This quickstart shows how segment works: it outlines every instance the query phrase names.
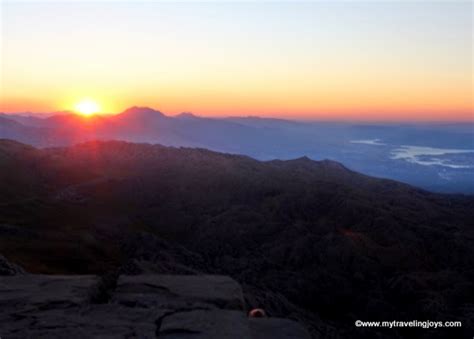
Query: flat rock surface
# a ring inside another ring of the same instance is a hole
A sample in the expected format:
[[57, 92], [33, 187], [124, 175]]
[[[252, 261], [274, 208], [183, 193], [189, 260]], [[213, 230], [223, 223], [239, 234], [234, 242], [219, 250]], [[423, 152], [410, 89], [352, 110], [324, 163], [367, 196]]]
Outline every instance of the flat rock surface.
[[185, 301], [201, 304], [208, 304], [219, 308], [240, 310], [244, 310], [243, 293], [241, 287], [236, 281], [226, 276], [208, 275], [191, 275], [187, 276], [165, 275], [145, 275], [131, 276], [123, 275], [118, 278], [117, 286], [113, 300], [120, 303], [132, 303], [135, 301], [148, 302], [153, 304]]
[[292, 339], [296, 338], [301, 339], [310, 339], [310, 337], [306, 330], [298, 323], [294, 321], [288, 319], [276, 318], [250, 318], [249, 320], [251, 336], [252, 339], [266, 339], [270, 338], [287, 339]]
[[0, 277], [0, 338], [66, 338], [70, 339], [83, 338], [124, 338], [211, 339], [271, 338], [276, 339], [298, 338], [307, 339], [307, 333], [299, 325], [291, 321], [282, 319], [248, 319], [244, 311], [242, 292], [240, 285], [229, 277], [209, 275], [191, 276], [151, 275], [119, 276], [115, 290], [110, 291], [111, 299], [102, 303], [94, 303], [92, 297], [96, 291], [100, 279], [93, 275], [73, 276], [54, 276], [25, 274], [21, 275]]
[[136, 308], [132, 309], [119, 305], [105, 304], [63, 309], [40, 310], [33, 312], [25, 312], [10, 320], [9, 324], [1, 329], [0, 331], [6, 331], [0, 334], [6, 338], [127, 338], [156, 338], [156, 320], [161, 314], [152, 309]]
[[89, 300], [91, 289], [98, 283], [98, 278], [93, 275], [79, 275], [71, 276], [49, 275], [37, 275], [25, 274], [27, 275], [4, 276], [0, 277], [0, 305], [2, 310], [11, 306], [17, 307], [23, 305], [46, 308], [53, 307], [57, 308], [61, 306], [81, 305]]
[[216, 309], [214, 310], [196, 310], [175, 312], [161, 318], [159, 330], [159, 337], [169, 339], [193, 338], [194, 339], [238, 339], [251, 338], [248, 324], [248, 320], [244, 315], [244, 313], [239, 311], [221, 310]]

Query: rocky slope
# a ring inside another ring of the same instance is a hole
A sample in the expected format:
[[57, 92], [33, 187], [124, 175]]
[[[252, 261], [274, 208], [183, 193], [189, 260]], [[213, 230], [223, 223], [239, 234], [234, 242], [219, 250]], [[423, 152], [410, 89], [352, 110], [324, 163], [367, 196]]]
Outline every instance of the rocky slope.
[[[101, 274], [111, 271], [133, 274], [217, 274], [230, 276], [243, 285], [246, 303], [251, 307], [262, 307], [272, 316], [295, 319], [304, 324], [314, 337], [357, 338], [404, 336], [405, 331], [394, 329], [390, 331], [354, 329], [354, 320], [462, 320], [464, 325], [459, 336], [466, 335], [472, 324], [474, 305], [474, 251], [473, 242], [474, 198], [464, 196], [434, 194], [401, 183], [368, 177], [351, 171], [333, 161], [312, 161], [306, 158], [284, 161], [259, 162], [250, 158], [202, 150], [120, 142], [92, 142], [66, 148], [38, 149], [10, 141], [1, 141], [0, 149], [0, 252], [29, 271], [52, 274]], [[408, 334], [423, 338], [444, 337], [445, 331], [413, 330]]]

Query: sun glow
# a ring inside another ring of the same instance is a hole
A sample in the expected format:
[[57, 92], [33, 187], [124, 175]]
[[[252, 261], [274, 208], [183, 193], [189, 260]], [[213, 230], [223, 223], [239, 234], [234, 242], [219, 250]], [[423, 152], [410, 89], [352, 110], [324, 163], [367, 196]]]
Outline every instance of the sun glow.
[[98, 104], [94, 101], [89, 99], [84, 99], [76, 104], [75, 107], [75, 111], [80, 114], [84, 116], [90, 116], [95, 114], [99, 112], [100, 108]]

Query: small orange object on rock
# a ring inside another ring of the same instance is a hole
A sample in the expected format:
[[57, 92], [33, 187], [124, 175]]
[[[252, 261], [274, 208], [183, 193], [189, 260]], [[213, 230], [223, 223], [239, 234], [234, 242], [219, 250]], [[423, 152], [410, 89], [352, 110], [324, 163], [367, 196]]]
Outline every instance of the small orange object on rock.
[[266, 317], [266, 313], [263, 309], [259, 308], [254, 308], [256, 309], [252, 309], [249, 313], [248, 316], [254, 318], [259, 318]]

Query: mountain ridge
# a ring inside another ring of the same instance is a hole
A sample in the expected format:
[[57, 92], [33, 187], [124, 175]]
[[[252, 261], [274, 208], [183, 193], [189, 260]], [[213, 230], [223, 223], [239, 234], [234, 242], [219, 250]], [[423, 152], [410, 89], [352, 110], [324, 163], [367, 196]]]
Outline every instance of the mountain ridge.
[[[305, 324], [315, 336], [354, 337], [353, 324], [356, 319], [425, 319], [438, 320], [455, 319], [463, 322], [460, 337], [472, 326], [472, 318], [468, 310], [473, 307], [474, 255], [472, 247], [474, 211], [474, 198], [460, 195], [437, 194], [390, 180], [373, 178], [346, 169], [331, 161], [315, 161], [305, 158], [287, 161], [259, 161], [246, 156], [227, 154], [201, 149], [111, 141], [88, 142], [74, 146], [37, 149], [15, 142], [0, 140], [0, 248], [8, 259], [35, 273], [94, 274], [126, 269], [132, 272], [222, 274], [231, 276], [245, 286], [246, 299], [251, 307], [263, 307], [270, 315], [295, 319]], [[357, 332], [356, 338], [393, 335], [404, 336], [404, 329], [378, 330]], [[445, 332], [424, 330], [417, 333], [420, 338], [441, 337]]]
[[[169, 116], [153, 108], [134, 106], [116, 115], [100, 115], [87, 117], [71, 114], [64, 114], [43, 118], [2, 115], [0, 121], [0, 138], [8, 138], [39, 147], [68, 146], [92, 140], [121, 140], [130, 142], [160, 144], [168, 146], [196, 147], [237, 154], [244, 154], [260, 160], [282, 159], [286, 160], [306, 156], [313, 159], [331, 159], [341, 163], [348, 168], [369, 175], [405, 182], [431, 191], [474, 194], [474, 183], [471, 178], [474, 173], [474, 146], [471, 132], [466, 126], [436, 125], [379, 125], [332, 123], [300, 122], [278, 119], [252, 117], [208, 118], [185, 113], [175, 116]], [[410, 149], [421, 146], [426, 154], [410, 154]], [[439, 161], [431, 151], [437, 153], [449, 152], [443, 156], [443, 161]], [[465, 153], [449, 154], [454, 149]], [[407, 148], [403, 145], [414, 145]]]

